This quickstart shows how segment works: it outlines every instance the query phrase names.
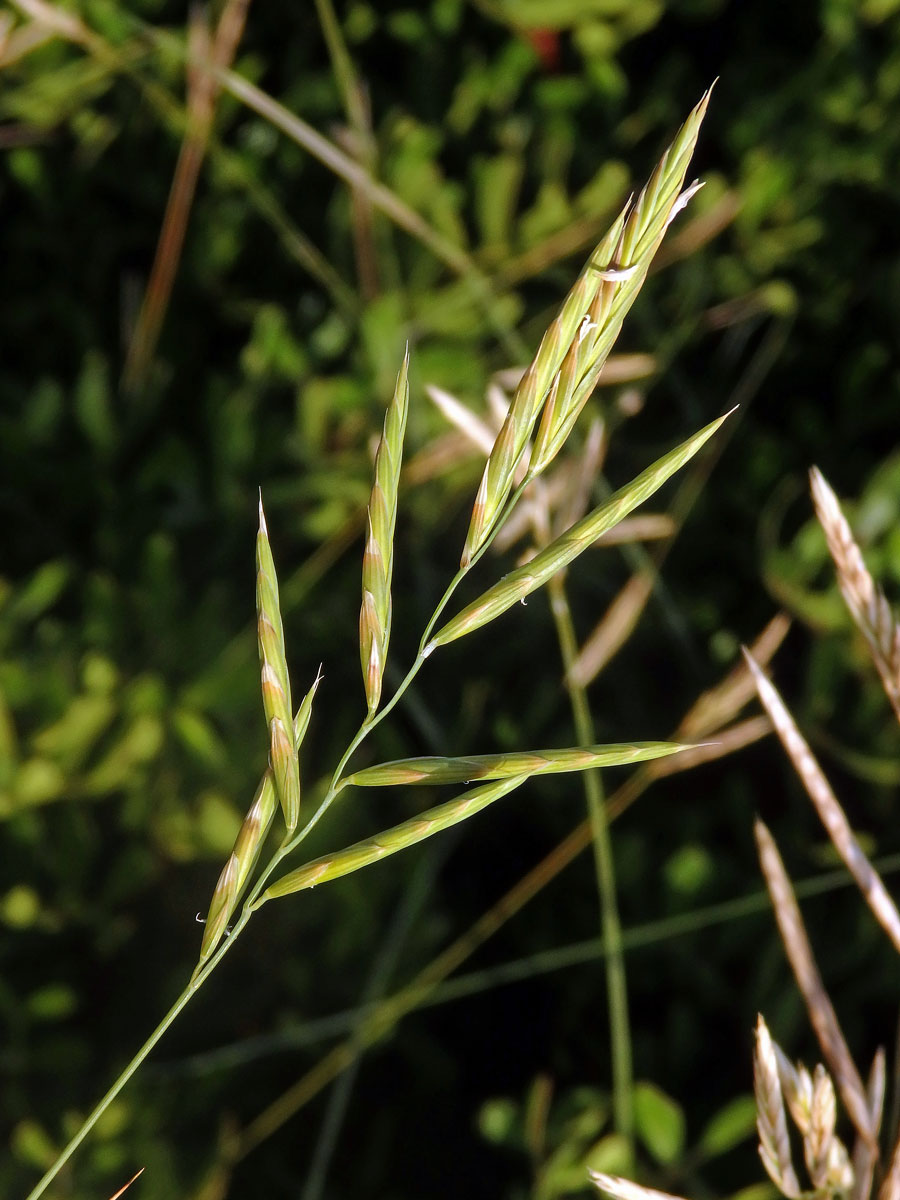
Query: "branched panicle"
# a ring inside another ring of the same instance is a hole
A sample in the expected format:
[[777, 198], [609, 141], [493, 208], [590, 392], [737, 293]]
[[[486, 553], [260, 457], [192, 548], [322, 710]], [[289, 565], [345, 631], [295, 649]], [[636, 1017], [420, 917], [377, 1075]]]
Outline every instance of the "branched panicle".
[[[727, 417], [716, 419], [653, 464], [585, 517], [591, 481], [579, 479], [569, 496], [569, 525], [547, 523], [547, 542], [527, 564], [511, 572], [438, 629], [445, 608], [472, 559], [496, 533], [515, 483], [526, 487], [546, 468], [562, 445], [588, 396], [669, 223], [697, 188], [681, 189], [710, 93], [696, 106], [639, 197], [626, 205], [580, 275], [519, 384], [489, 456], [475, 504], [461, 567], [422, 633], [415, 661], [389, 701], [381, 706], [383, 675], [391, 635], [394, 544], [401, 466], [409, 400], [409, 354], [405, 354], [376, 454], [363, 560], [358, 643], [368, 711], [341, 756], [315, 810], [299, 829], [301, 797], [299, 755], [322, 674], [318, 675], [294, 714], [277, 578], [261, 497], [256, 545], [256, 602], [262, 697], [269, 739], [269, 764], [213, 892], [196, 969], [181, 994], [30, 1195], [37, 1200], [194, 995], [242, 935], [254, 913], [268, 901], [353, 872], [460, 823], [538, 775], [688, 757], [711, 748], [653, 741], [452, 758], [408, 758], [344, 773], [353, 754], [406, 692], [432, 651], [489, 622], [551, 580], [658, 489], [699, 451]], [[274, 872], [294, 853], [346, 787], [457, 783], [476, 783], [451, 800], [362, 841], [294, 868], [278, 879]], [[672, 1200], [663, 1194], [599, 1174], [595, 1182], [622, 1200]], [[256, 872], [257, 860], [279, 805], [287, 828], [271, 858]], [[824, 1135], [814, 1157], [817, 1168], [824, 1152]], [[828, 1130], [826, 1096], [821, 1129]], [[243, 898], [240, 913], [229, 931], [229, 923]], [[527, 452], [539, 420], [534, 449]], [[775, 1139], [772, 1161], [781, 1153]]]
[[383, 434], [376, 453], [374, 483], [367, 512], [367, 533], [362, 572], [362, 600], [359, 623], [360, 655], [368, 710], [371, 715], [380, 703], [384, 667], [389, 643], [392, 609], [391, 589], [394, 539], [403, 444], [407, 420], [409, 393], [408, 377], [409, 352], [407, 347], [392, 399], [386, 413]]

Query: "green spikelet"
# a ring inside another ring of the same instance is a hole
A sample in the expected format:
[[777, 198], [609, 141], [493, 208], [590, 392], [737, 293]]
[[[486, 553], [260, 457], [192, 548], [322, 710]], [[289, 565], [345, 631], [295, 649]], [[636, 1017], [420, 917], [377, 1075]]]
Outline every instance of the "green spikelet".
[[521, 785], [529, 776], [524, 774], [481, 786], [445, 804], [433, 808], [414, 818], [336, 853], [310, 862], [291, 872], [271, 885], [263, 895], [266, 900], [300, 891], [356, 871], [378, 860], [407, 848], [469, 817]]
[[710, 424], [651, 466], [629, 484], [618, 491], [604, 504], [587, 515], [523, 566], [511, 572], [442, 627], [425, 647], [425, 654], [430, 654], [436, 646], [445, 644], [469, 633], [492, 620], [542, 585], [659, 488], [664, 482], [691, 458], [726, 419], [727, 414]]
[[277, 577], [270, 547], [261, 496], [259, 506], [259, 530], [256, 543], [257, 578], [256, 583], [257, 620], [263, 706], [269, 733], [269, 755], [277, 792], [288, 830], [293, 832], [299, 820], [300, 798], [299, 765], [294, 733], [290, 686], [287, 668]]
[[368, 506], [367, 533], [362, 572], [362, 601], [359, 624], [360, 654], [368, 711], [373, 714], [380, 701], [384, 666], [389, 644], [392, 606], [391, 591], [394, 537], [403, 446], [408, 412], [409, 388], [408, 382], [409, 352], [407, 347], [392, 399], [386, 413], [383, 434], [378, 447], [375, 463], [375, 479]]
[[231, 853], [221, 873], [214, 891], [204, 928], [199, 965], [205, 961], [217, 946], [243, 892], [273, 818], [277, 803], [271, 769], [267, 770], [263, 776], [253, 802], [239, 830]]
[[528, 465], [529, 478], [541, 473], [560, 450], [595, 385], [628, 311], [641, 288], [668, 224], [696, 190], [696, 185], [681, 191], [709, 98], [708, 90], [689, 116], [636, 201], [628, 202], [596, 249], [541, 342], [536, 355], [519, 384], [503, 426], [488, 459], [476, 499], [461, 560], [465, 567], [492, 531], [511, 492], [522, 459], [539, 417], [541, 421]]
[[447, 784], [507, 778], [516, 775], [535, 775], [571, 772], [637, 763], [674, 754], [694, 747], [668, 742], [650, 742], [579, 747], [453, 758], [432, 756], [397, 760], [362, 769], [347, 777], [340, 785], [369, 786], [391, 786], [425, 784]]

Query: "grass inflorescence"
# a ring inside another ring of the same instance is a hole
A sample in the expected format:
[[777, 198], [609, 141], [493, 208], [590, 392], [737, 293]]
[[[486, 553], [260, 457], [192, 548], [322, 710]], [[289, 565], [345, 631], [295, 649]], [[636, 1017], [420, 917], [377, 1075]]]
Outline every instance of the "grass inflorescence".
[[[39, 1198], [175, 1019], [240, 940], [253, 917], [267, 903], [368, 866], [464, 821], [537, 775], [579, 771], [593, 781], [588, 787], [606, 935], [619, 942], [610, 854], [597, 768], [648, 762], [703, 749], [681, 741], [596, 745], [583, 691], [570, 688], [581, 745], [558, 749], [442, 758], [413, 758], [347, 770], [353, 754], [401, 699], [435, 650], [495, 620], [537, 589], [549, 584], [566, 663], [576, 655], [560, 580], [566, 569], [685, 465], [717, 431], [726, 417], [716, 418], [585, 515], [600, 442], [590, 437], [581, 473], [560, 511], [568, 515], [552, 531], [549, 514], [541, 527], [548, 533], [532, 558], [487, 588], [479, 598], [440, 623], [460, 583], [489, 547], [527, 490], [533, 502], [544, 473], [561, 451], [593, 390], [669, 224], [698, 188], [683, 183], [709, 99], [708, 91], [691, 113], [636, 200], [629, 202], [595, 249], [521, 379], [490, 450], [473, 507], [459, 569], [426, 624], [414, 662], [387, 702], [382, 697], [392, 618], [392, 581], [400, 476], [409, 403], [409, 349], [403, 359], [375, 458], [375, 475], [367, 513], [358, 637], [366, 711], [317, 804], [307, 813], [301, 794], [300, 754], [320, 676], [294, 712], [278, 577], [261, 496], [256, 552], [256, 604], [262, 705], [268, 733], [268, 765], [212, 894], [196, 967], [182, 994], [30, 1194], [29, 1200]], [[340, 794], [352, 788], [423, 784], [474, 784], [454, 798], [353, 845], [297, 865], [298, 850]], [[618, 1006], [620, 1066], [627, 1055], [624, 987], [615, 986], [610, 1001]], [[271, 837], [274, 847], [268, 859], [263, 852]]]

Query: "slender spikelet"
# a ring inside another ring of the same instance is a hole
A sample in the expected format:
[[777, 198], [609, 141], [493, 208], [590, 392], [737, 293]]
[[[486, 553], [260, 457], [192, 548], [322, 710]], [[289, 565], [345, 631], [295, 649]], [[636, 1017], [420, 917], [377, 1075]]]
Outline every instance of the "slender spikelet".
[[753, 676], [757, 690], [789, 757], [833, 843], [850, 871], [874, 915], [890, 938], [896, 950], [900, 953], [900, 915], [881, 878], [866, 856], [854, 835], [844, 812], [811, 750], [799, 731], [776, 688], [764, 675], [749, 653], [745, 651], [745, 658]]
[[716, 431], [729, 414], [725, 414], [659, 460], [539, 553], [524, 566], [513, 571], [464, 609], [436, 633], [424, 651], [430, 654], [436, 646], [445, 644], [469, 633], [492, 620], [545, 583], [654, 492], [673, 474], [691, 458]]
[[783, 1195], [793, 1200], [800, 1195], [801, 1189], [793, 1166], [777, 1058], [770, 1034], [761, 1014], [757, 1021], [754, 1056], [754, 1086], [757, 1114], [757, 1128], [759, 1136], [759, 1154], [767, 1173]]
[[809, 1127], [803, 1138], [804, 1157], [810, 1179], [816, 1189], [826, 1188], [832, 1163], [836, 1115], [836, 1101], [833, 1083], [822, 1065], [818, 1064], [813, 1075]]
[[375, 458], [375, 479], [368, 506], [367, 535], [362, 572], [362, 602], [359, 622], [361, 663], [368, 710], [370, 714], [376, 710], [380, 701], [384, 666], [389, 644], [392, 608], [391, 591], [393, 548], [403, 444], [407, 420], [409, 391], [408, 381], [409, 351], [407, 346], [392, 399], [387, 410], [383, 432]]
[[[679, 724], [677, 737], [692, 740], [706, 736], [739, 713], [756, 691], [753, 676], [745, 659], [741, 658], [731, 672], [710, 690], [701, 694]], [[778, 613], [768, 623], [751, 645], [750, 652], [757, 664], [766, 667], [784, 639], [790, 627], [790, 619], [783, 613]]]
[[356, 871], [382, 858], [392, 855], [466, 819], [521, 785], [530, 775], [525, 773], [482, 786], [368, 839], [336, 853], [315, 860], [291, 872], [271, 885], [264, 894], [265, 900], [300, 891]]
[[791, 884], [772, 836], [764, 824], [758, 819], [755, 823], [755, 833], [761, 866], [772, 902], [783, 944], [826, 1061], [838, 1086], [844, 1104], [857, 1131], [870, 1146], [875, 1146], [874, 1127], [865, 1091], [840, 1028], [836, 1014], [818, 972]]
[[805, 1134], [809, 1130], [813, 1093], [813, 1081], [808, 1071], [802, 1063], [798, 1063], [795, 1068], [778, 1044], [772, 1041], [783, 1097], [792, 1118], [801, 1134]]
[[277, 803], [272, 772], [270, 768], [264, 773], [253, 802], [239, 830], [231, 853], [221, 873], [214, 892], [205, 924], [200, 954], [199, 964], [203, 963], [218, 945], [245, 887], [273, 818]]
[[810, 472], [811, 489], [817, 515], [826, 537], [828, 547], [835, 564], [842, 594], [854, 620], [865, 638], [887, 695], [896, 715], [900, 720], [900, 628], [886, 599], [871, 577], [834, 493], [818, 469], [813, 467]]
[[606, 745], [477, 756], [461, 758], [425, 757], [402, 759], [365, 768], [347, 777], [340, 785], [369, 786], [397, 786], [407, 784], [446, 784], [505, 778], [520, 774], [535, 775], [579, 771], [603, 767], [632, 764], [682, 752], [693, 747], [664, 742]]
[[690, 189], [679, 206], [679, 195], [709, 99], [707, 91], [687, 119], [636, 202], [629, 201], [597, 247], [542, 340], [537, 353], [519, 383], [505, 421], [489, 457], [473, 511], [461, 561], [465, 567], [490, 534], [510, 494], [517, 469], [541, 412], [545, 410], [527, 472], [532, 478], [542, 472], [558, 452], [595, 385], [627, 313], [644, 282], [651, 261], [673, 215], [696, 189]]
[[[877, 1154], [862, 1138], [857, 1137], [853, 1152], [852, 1167], [854, 1178], [851, 1200], [869, 1200], [871, 1194], [875, 1168], [877, 1161]], [[867, 1083], [867, 1097], [875, 1135], [879, 1136], [882, 1121], [886, 1079], [885, 1053], [883, 1047], [879, 1047], [873, 1059]]]
[[259, 530], [256, 543], [257, 578], [256, 583], [257, 618], [263, 705], [269, 732], [269, 755], [277, 792], [288, 830], [293, 832], [299, 820], [300, 798], [299, 762], [294, 737], [294, 727], [277, 577], [268, 537], [267, 525], [260, 495], [259, 508]]
[[610, 1175], [597, 1171], [589, 1170], [589, 1176], [597, 1188], [618, 1200], [681, 1200], [681, 1198], [658, 1190], [648, 1188], [620, 1177]]
[[490, 454], [496, 434], [484, 420], [477, 416], [464, 404], [449, 393], [433, 385], [427, 385], [425, 389], [427, 395], [450, 424], [454, 426], [467, 437], [469, 441], [486, 455]]
[[311, 714], [313, 700], [323, 677], [320, 664], [315, 680], [303, 700], [300, 707], [295, 715], [293, 726], [295, 748], [299, 751], [307, 730]]

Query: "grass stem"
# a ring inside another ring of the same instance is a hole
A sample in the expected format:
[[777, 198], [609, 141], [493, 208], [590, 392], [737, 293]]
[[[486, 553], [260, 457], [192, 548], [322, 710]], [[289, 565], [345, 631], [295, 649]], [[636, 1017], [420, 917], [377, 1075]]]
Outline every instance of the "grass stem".
[[[590, 770], [582, 773], [590, 823], [601, 912], [601, 929], [606, 952], [606, 974], [610, 1027], [614, 1122], [617, 1130], [629, 1143], [629, 1154], [633, 1154], [633, 1066], [623, 941], [617, 903], [614, 862], [600, 770]], [[549, 598], [564, 666], [577, 739], [582, 744], [592, 744], [595, 739], [595, 730], [585, 689], [569, 679], [569, 672], [578, 655], [578, 645], [565, 586], [565, 573], [560, 571], [548, 584]]]

